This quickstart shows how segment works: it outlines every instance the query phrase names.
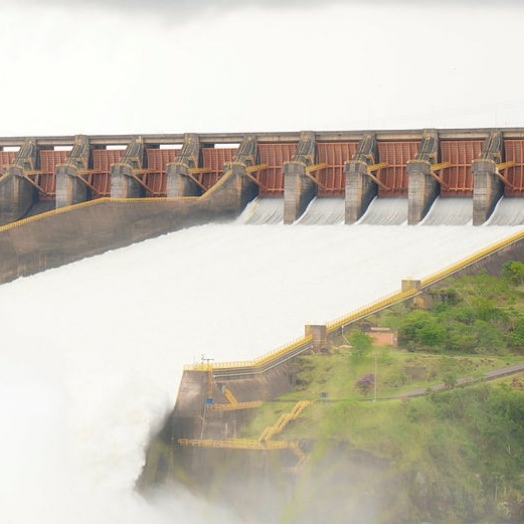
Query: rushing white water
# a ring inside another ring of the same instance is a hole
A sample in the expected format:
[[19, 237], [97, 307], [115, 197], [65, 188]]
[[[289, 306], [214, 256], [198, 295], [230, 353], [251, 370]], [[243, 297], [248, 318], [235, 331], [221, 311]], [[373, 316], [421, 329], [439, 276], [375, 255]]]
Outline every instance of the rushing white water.
[[454, 226], [471, 224], [473, 213], [473, 197], [438, 197], [435, 201], [422, 222], [423, 225], [456, 225]]
[[345, 217], [345, 199], [343, 198], [324, 197], [324, 198], [317, 197], [313, 199], [304, 213], [297, 221], [298, 224], [311, 225], [332, 225], [344, 223]]
[[520, 225], [524, 224], [524, 198], [514, 197], [503, 197], [498, 202], [491, 217], [486, 223], [490, 225]]
[[204, 503], [183, 495], [159, 505], [148, 505], [133, 493], [133, 485], [140, 472], [148, 438], [174, 403], [183, 364], [199, 361], [202, 353], [218, 361], [252, 358], [303, 335], [304, 324], [329, 321], [399, 288], [401, 279], [422, 277], [520, 229], [513, 227], [435, 227], [399, 226], [302, 226], [230, 224], [194, 227], [0, 286], [0, 312], [2, 339], [0, 362], [0, 520], [1, 524], [66, 524], [201, 522], [235, 522], [217, 509], [210, 519]]
[[284, 206], [284, 198], [275, 198], [267, 197], [265, 198], [256, 198], [247, 205], [243, 213], [239, 217], [237, 221], [239, 223], [252, 225], [255, 224], [278, 224], [283, 222]]
[[401, 225], [407, 223], [408, 207], [408, 198], [399, 197], [379, 198], [378, 197], [373, 200], [364, 214], [358, 223], [360, 224], [373, 225]]

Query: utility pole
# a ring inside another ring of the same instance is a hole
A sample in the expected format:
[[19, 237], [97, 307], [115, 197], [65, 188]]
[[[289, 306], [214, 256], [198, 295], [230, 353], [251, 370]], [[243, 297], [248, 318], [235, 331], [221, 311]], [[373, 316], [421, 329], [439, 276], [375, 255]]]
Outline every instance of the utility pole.
[[213, 371], [212, 366], [210, 363], [215, 359], [207, 357], [202, 353], [201, 358], [202, 363], [205, 363], [205, 367], [207, 372], [207, 387], [206, 402], [206, 406], [213, 403], [213, 396], [212, 392], [213, 386]]
[[205, 404], [202, 419], [202, 423], [200, 439], [202, 440], [204, 435], [205, 418], [208, 408], [212, 405], [213, 401], [212, 395], [213, 381], [213, 371], [212, 366], [210, 363], [215, 359], [206, 357], [206, 355], [202, 353], [201, 357], [201, 361], [205, 366], [206, 371], [207, 375], [207, 387]]
[[377, 356], [375, 353], [374, 358], [374, 395], [373, 402], [376, 402], [377, 396]]

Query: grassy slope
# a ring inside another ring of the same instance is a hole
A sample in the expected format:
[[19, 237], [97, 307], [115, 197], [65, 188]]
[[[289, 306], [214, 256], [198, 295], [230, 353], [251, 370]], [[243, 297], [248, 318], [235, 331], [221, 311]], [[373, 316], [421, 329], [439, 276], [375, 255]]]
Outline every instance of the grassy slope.
[[[368, 319], [371, 324], [392, 326], [400, 331], [401, 348], [382, 347], [356, 353], [345, 344], [333, 346], [328, 355], [312, 355], [301, 358], [296, 390], [261, 408], [256, 418], [243, 431], [243, 436], [256, 437], [282, 413], [289, 411], [297, 400], [308, 399], [317, 401], [275, 438], [289, 440], [313, 439], [317, 444], [315, 453], [317, 462], [336, 446], [367, 453], [390, 462], [397, 481], [399, 507], [390, 507], [388, 514], [376, 517], [376, 522], [430, 521], [435, 522], [470, 522], [490, 517], [502, 521], [523, 522], [524, 513], [524, 377], [512, 377], [409, 399], [379, 400], [390, 395], [396, 395], [464, 376], [479, 377], [483, 372], [524, 360], [517, 333], [524, 308], [524, 294], [519, 286], [505, 280], [481, 275], [445, 282], [426, 303], [423, 312], [431, 314], [431, 320], [424, 319], [422, 336], [404, 329], [411, 314], [421, 311], [402, 306], [379, 317]], [[496, 341], [496, 348], [491, 354], [473, 344], [475, 353], [460, 354], [455, 345], [463, 336], [466, 344], [483, 335], [490, 341]], [[355, 386], [359, 377], [377, 371], [377, 402], [363, 401], [373, 399], [374, 388], [364, 393]], [[445, 327], [441, 334], [435, 327]]]

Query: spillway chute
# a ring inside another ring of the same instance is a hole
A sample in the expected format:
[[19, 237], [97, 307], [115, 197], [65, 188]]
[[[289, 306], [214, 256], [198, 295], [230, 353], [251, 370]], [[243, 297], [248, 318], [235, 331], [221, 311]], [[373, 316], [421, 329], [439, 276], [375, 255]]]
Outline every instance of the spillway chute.
[[408, 205], [407, 198], [400, 197], [380, 198], [377, 197], [372, 201], [363, 217], [356, 224], [375, 225], [402, 225], [407, 223]]
[[296, 224], [315, 225], [328, 225], [343, 224], [345, 217], [345, 198], [324, 197], [326, 198], [316, 197], [311, 202], [304, 213], [296, 222]]
[[424, 219], [421, 221], [421, 225], [432, 226], [440, 226], [445, 225], [452, 226], [467, 225], [472, 223], [473, 209], [473, 199], [470, 197], [438, 197], [435, 201]]
[[284, 206], [284, 200], [281, 198], [263, 198], [257, 197], [247, 205], [243, 212], [237, 219], [237, 223], [246, 224], [278, 224], [283, 222]]
[[524, 224], [524, 198], [518, 197], [502, 197], [498, 202], [490, 218], [486, 223], [486, 225], [495, 226], [515, 226]]

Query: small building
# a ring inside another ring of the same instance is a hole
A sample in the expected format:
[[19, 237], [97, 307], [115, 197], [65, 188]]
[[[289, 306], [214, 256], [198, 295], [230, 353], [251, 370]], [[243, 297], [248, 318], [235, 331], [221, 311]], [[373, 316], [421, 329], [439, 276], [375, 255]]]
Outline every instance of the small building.
[[367, 333], [373, 340], [373, 346], [388, 346], [397, 347], [398, 343], [397, 336], [397, 332], [393, 331], [389, 328], [371, 327]]

